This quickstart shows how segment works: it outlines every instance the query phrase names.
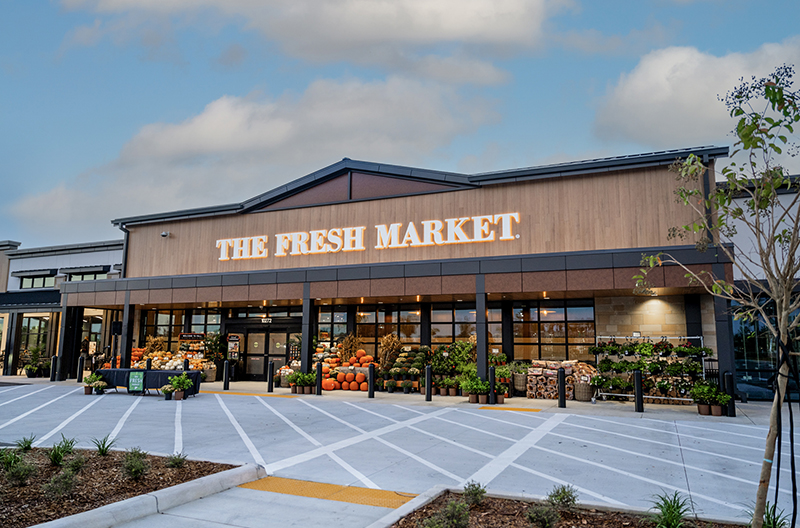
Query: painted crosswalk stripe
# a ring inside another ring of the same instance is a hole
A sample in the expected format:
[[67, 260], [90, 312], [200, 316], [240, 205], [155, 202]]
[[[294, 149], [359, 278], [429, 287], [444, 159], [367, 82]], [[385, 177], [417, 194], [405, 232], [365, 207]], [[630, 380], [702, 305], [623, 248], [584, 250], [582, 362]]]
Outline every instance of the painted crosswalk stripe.
[[251, 440], [228, 408], [223, 402], [221, 397], [217, 394], [215, 396], [219, 404], [224, 412], [244, 443], [253, 458], [254, 458], [255, 462], [263, 467], [267, 466], [265, 461]]
[[174, 452], [176, 454], [181, 454], [183, 450], [182, 428], [181, 417], [182, 402], [178, 401], [176, 404], [175, 419], [175, 429]]

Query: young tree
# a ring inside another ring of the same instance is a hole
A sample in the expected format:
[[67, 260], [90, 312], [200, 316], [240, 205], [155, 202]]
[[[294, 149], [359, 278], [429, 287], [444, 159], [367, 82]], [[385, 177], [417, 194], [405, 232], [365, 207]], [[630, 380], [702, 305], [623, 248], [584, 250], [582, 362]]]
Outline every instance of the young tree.
[[[636, 275], [638, 292], [648, 291], [647, 272], [657, 266], [672, 264], [683, 267], [690, 281], [702, 286], [709, 294], [732, 302], [734, 317], [761, 321], [776, 339], [778, 376], [752, 522], [754, 528], [762, 527], [777, 438], [780, 431], [780, 416], [790, 372], [797, 375], [791, 361], [793, 331], [799, 325], [800, 294], [798, 287], [800, 228], [798, 181], [791, 178], [776, 158], [782, 154], [797, 155], [797, 143], [791, 139], [800, 117], [800, 92], [792, 90], [793, 67], [784, 65], [765, 78], [744, 82], [725, 96], [724, 103], [737, 123], [734, 132], [736, 139], [731, 158], [743, 160], [732, 162], [720, 172], [725, 180], [706, 195], [702, 181], [707, 168], [696, 155], [677, 162], [672, 167], [680, 183], [676, 192], [679, 202], [693, 209], [696, 216], [692, 223], [671, 229], [672, 236], [695, 238], [698, 250], [704, 251], [711, 246], [725, 254], [738, 272], [737, 282], [705, 272], [695, 272], [668, 253], [642, 256], [642, 275]], [[792, 523], [794, 527], [797, 513], [795, 506]]]

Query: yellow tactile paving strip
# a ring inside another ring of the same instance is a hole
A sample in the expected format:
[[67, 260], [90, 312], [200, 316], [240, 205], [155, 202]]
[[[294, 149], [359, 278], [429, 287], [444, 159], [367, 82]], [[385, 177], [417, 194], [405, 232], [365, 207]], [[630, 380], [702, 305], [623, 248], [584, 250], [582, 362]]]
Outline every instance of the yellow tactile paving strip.
[[211, 394], [232, 395], [257, 396], [263, 397], [284, 398], [294, 398], [297, 396], [291, 395], [286, 395], [263, 393], [248, 393], [238, 392], [224, 391], [220, 391], [200, 390], [201, 393]]
[[417, 495], [386, 490], [381, 490], [321, 483], [276, 477], [268, 477], [241, 485], [239, 487], [256, 490], [350, 503], [395, 509], [416, 497]]
[[538, 409], [526, 408], [511, 407], [487, 406], [483, 406], [478, 409], [485, 410], [493, 410], [508, 411], [531, 412], [539, 412], [542, 410]]

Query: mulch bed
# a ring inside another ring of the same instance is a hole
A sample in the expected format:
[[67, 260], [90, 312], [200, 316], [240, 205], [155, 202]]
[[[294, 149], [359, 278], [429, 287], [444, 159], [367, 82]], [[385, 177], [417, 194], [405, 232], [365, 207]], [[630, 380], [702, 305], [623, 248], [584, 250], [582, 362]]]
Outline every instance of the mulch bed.
[[67, 467], [70, 461], [81, 454], [87, 462], [77, 474], [77, 485], [69, 496], [51, 500], [42, 492], [42, 486], [63, 469], [51, 465], [45, 449], [34, 449], [24, 454], [25, 461], [36, 466], [36, 470], [25, 486], [13, 487], [4, 479], [0, 477], [0, 526], [7, 528], [25, 527], [71, 515], [192, 480], [236, 467], [231, 465], [187, 460], [181, 468], [169, 468], [165, 466], [166, 458], [147, 455], [151, 470], [137, 481], [127, 478], [123, 473], [122, 466], [125, 452], [113, 451], [103, 458], [94, 450], [76, 450], [71, 454], [64, 457], [63, 468]]
[[[531, 505], [530, 502], [486, 497], [479, 506], [470, 509], [469, 528], [531, 528], [531, 523], [527, 520], [526, 512]], [[578, 527], [597, 528], [650, 528], [655, 525], [645, 516], [634, 515], [623, 513], [612, 513], [590, 509], [579, 509], [572, 512], [561, 511], [561, 520], [555, 527], [560, 528], [574, 528]], [[391, 528], [417, 528], [425, 520], [440, 510], [451, 500], [461, 498], [459, 494], [446, 492], [427, 505], [413, 512], [394, 524]], [[737, 525], [701, 522], [702, 528], [743, 528]], [[691, 522], [687, 521], [686, 526], [692, 526]]]

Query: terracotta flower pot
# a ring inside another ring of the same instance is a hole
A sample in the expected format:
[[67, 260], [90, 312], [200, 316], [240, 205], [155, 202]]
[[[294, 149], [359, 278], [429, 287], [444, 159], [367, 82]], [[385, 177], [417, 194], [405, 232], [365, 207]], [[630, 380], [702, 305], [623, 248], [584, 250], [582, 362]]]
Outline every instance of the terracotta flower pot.
[[183, 399], [184, 397], [184, 391], [175, 391], [173, 394], [173, 399], [177, 401], [179, 401]]
[[439, 394], [442, 396], [447, 396], [448, 394], [448, 389], [446, 388], [440, 387], [439, 390]]
[[503, 404], [504, 402], [504, 394], [497, 394], [496, 397], [496, 403], [499, 404]]
[[478, 403], [478, 395], [474, 394], [469, 394], [469, 403], [474, 404]]
[[478, 403], [483, 405], [488, 403], [488, 395], [486, 394], [481, 394], [479, 395], [478, 396]]
[[698, 403], [697, 405], [698, 409], [698, 413], [701, 415], [709, 415], [711, 414], [711, 410], [710, 406], [711, 405]]
[[711, 415], [714, 416], [721, 416], [723, 415], [722, 410], [722, 406], [718, 405], [711, 405]]
[[84, 386], [84, 394], [87, 395], [91, 395], [92, 393], [92, 387], [90, 386]]
[[304, 386], [303, 389], [303, 393], [306, 394], [312, 394], [312, 386]]
[[292, 394], [296, 394], [297, 392], [297, 386], [293, 384], [292, 383], [290, 390], [290, 391]]
[[448, 390], [449, 396], [457, 396], [457, 389], [455, 388], [449, 388]]

